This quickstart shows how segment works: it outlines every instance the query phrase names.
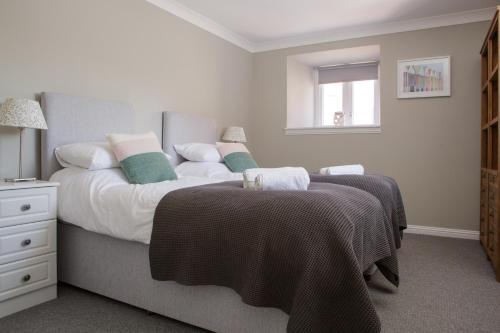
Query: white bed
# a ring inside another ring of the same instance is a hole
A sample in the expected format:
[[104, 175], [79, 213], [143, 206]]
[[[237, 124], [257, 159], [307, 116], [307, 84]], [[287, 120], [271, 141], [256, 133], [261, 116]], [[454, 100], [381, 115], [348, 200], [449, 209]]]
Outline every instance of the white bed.
[[201, 162], [185, 161], [176, 166], [175, 171], [178, 176], [185, 177], [190, 176], [201, 177], [210, 179], [227, 181], [236, 180], [242, 180], [243, 178], [242, 173], [235, 173], [230, 171], [224, 163], [212, 162]]
[[120, 168], [115, 168], [92, 171], [80, 168], [66, 168], [55, 172], [49, 180], [60, 183], [58, 190], [58, 218], [89, 231], [95, 232], [121, 239], [149, 244], [155, 210], [162, 197], [169, 192], [182, 188], [220, 182], [219, 180], [197, 177], [181, 177], [177, 180], [143, 185], [137, 185], [129, 184]]
[[[286, 332], [288, 317], [283, 311], [273, 308], [255, 307], [243, 303], [239, 295], [229, 288], [216, 286], [184, 286], [174, 282], [162, 282], [153, 280], [150, 273], [148, 237], [151, 228], [153, 207], [163, 194], [176, 188], [212, 182], [217, 180], [184, 177], [174, 182], [167, 182], [148, 188], [126, 184], [118, 169], [105, 172], [94, 171], [90, 173], [70, 169], [57, 172], [52, 179], [62, 183], [59, 191], [60, 209], [58, 228], [58, 280], [165, 316], [217, 332], [259, 332], [268, 333]], [[175, 113], [135, 114], [127, 104], [43, 92], [41, 101], [49, 129], [42, 132], [41, 167], [42, 179], [48, 179], [61, 168], [54, 155], [54, 149], [59, 146], [79, 142], [102, 141], [107, 132], [135, 133], [153, 130], [162, 138], [165, 151], [173, 156], [173, 165], [183, 162], [173, 149], [173, 143], [201, 142], [212, 143], [216, 140], [215, 122], [211, 119]], [[124, 212], [120, 212], [121, 220], [109, 206], [123, 207], [136, 200], [140, 203], [133, 219]], [[65, 208], [70, 205], [78, 208], [73, 213]], [[90, 195], [89, 188], [93, 188], [96, 192]]]

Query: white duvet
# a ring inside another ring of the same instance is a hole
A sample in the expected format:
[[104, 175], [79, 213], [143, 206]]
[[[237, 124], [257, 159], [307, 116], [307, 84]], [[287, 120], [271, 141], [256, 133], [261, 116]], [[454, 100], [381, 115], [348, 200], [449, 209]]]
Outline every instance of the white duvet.
[[64, 221], [81, 227], [87, 230], [127, 240], [136, 241], [149, 244], [151, 235], [153, 218], [157, 205], [164, 195], [171, 191], [188, 187], [220, 182], [221, 180], [187, 176], [181, 177], [177, 180], [143, 185], [132, 185], [128, 183], [121, 169], [117, 168], [92, 171], [76, 168], [65, 168], [53, 174], [50, 180], [61, 183], [58, 189], [58, 218]]
[[179, 176], [193, 176], [226, 181], [243, 180], [243, 176], [242, 173], [236, 173], [231, 171], [224, 163], [212, 162], [201, 162], [187, 161], [178, 165], [175, 169], [176, 174]]

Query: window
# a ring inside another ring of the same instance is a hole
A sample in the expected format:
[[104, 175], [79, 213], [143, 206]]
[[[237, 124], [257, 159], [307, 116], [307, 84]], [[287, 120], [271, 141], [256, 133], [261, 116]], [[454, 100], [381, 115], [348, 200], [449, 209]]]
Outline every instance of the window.
[[355, 127], [376, 126], [380, 126], [379, 105], [378, 63], [372, 63], [358, 64], [338, 66], [330, 66], [325, 68], [319, 67], [315, 76], [317, 78], [315, 100], [315, 118], [314, 123], [316, 127], [325, 127], [329, 126], [338, 127]]
[[287, 57], [287, 96], [287, 113], [285, 133], [290, 134], [371, 133], [380, 133], [380, 94], [379, 69], [380, 49], [379, 44], [366, 46], [291, 55]]
[[364, 126], [374, 126], [379, 125], [378, 80], [363, 80], [365, 81], [341, 82], [323, 84], [319, 85], [319, 97], [317, 102], [318, 106], [316, 121], [316, 126], [332, 126], [341, 127]]

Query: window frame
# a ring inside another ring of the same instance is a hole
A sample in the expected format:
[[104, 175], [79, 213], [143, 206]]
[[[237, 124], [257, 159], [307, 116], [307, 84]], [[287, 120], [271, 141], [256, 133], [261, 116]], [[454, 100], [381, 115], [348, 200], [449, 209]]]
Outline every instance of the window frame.
[[[343, 102], [344, 122], [344, 126], [337, 127], [330, 125], [324, 125], [323, 121], [324, 113], [323, 85], [315, 81], [314, 108], [315, 112], [314, 117], [314, 128], [330, 127], [341, 128], [364, 127], [371, 127], [373, 126], [380, 127], [380, 80], [374, 80], [374, 124], [360, 125], [352, 125], [353, 107], [352, 98], [353, 90], [352, 83], [357, 81], [342, 82]], [[314, 79], [317, 80], [317, 74]]]

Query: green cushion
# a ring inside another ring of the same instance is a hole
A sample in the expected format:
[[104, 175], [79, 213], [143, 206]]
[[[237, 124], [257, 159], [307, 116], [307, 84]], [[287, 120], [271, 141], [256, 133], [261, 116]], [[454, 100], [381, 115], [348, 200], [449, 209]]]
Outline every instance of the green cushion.
[[130, 156], [120, 162], [121, 167], [127, 178], [131, 184], [145, 184], [177, 179], [177, 175], [164, 154], [159, 152], [149, 152]]
[[231, 171], [236, 172], [242, 172], [248, 169], [255, 168], [259, 168], [255, 161], [249, 153], [245, 152], [234, 152], [229, 154], [224, 157], [224, 161], [227, 166]]

